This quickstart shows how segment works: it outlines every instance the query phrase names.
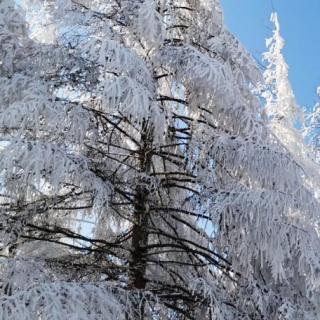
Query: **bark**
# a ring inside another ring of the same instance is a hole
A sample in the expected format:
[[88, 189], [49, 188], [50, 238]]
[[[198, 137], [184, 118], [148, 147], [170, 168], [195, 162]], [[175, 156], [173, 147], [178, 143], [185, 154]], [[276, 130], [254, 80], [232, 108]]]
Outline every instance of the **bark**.
[[[148, 181], [147, 177], [150, 176], [150, 172], [152, 156], [151, 152], [152, 148], [152, 134], [147, 122], [145, 122], [141, 137], [141, 147], [139, 151], [139, 163], [141, 175], [142, 176], [139, 180], [136, 187], [135, 194], [133, 218], [133, 226], [131, 248], [132, 251], [131, 256], [131, 260], [129, 266], [129, 283], [131, 288], [141, 290], [145, 289], [146, 285], [145, 272], [146, 274], [146, 263], [144, 259], [146, 252], [146, 248], [148, 244], [148, 228], [150, 212], [148, 202], [149, 193], [148, 186]], [[144, 306], [138, 302], [136, 308], [136, 312], [135, 319], [144, 319]]]

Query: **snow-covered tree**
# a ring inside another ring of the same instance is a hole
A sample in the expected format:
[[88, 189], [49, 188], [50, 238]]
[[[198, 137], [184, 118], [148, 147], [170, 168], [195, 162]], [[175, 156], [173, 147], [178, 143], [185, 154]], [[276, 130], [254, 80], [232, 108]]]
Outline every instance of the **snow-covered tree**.
[[[306, 124], [305, 128], [304, 133], [310, 143], [312, 147], [316, 152], [318, 156], [319, 155], [320, 145], [320, 130], [319, 132], [320, 126], [320, 102], [318, 101], [308, 115], [306, 120]], [[317, 89], [317, 96], [320, 97], [320, 85]], [[320, 159], [319, 158], [317, 155], [317, 159]]]
[[[309, 123], [308, 119], [305, 119], [303, 111], [297, 104], [289, 79], [288, 72], [288, 67], [283, 56], [282, 51], [285, 43], [280, 33], [280, 24], [276, 12], [273, 12], [270, 20], [274, 26], [273, 36], [266, 40], [268, 51], [263, 54], [263, 59], [268, 63], [263, 74], [265, 81], [261, 88], [261, 96], [265, 99], [265, 103], [263, 112], [264, 116], [268, 118], [268, 126], [277, 138], [289, 151], [295, 159], [304, 169], [308, 171], [308, 175], [313, 181], [313, 190], [317, 186], [320, 180], [318, 167], [314, 161], [313, 151], [305, 142], [305, 135], [302, 133], [307, 122]], [[307, 126], [310, 130], [310, 125]]]
[[[282, 51], [284, 47], [284, 40], [281, 36], [279, 23], [277, 13], [272, 13], [270, 21], [274, 24], [273, 36], [266, 40], [268, 51], [264, 53], [263, 58], [267, 63], [266, 69], [263, 74], [265, 81], [263, 85], [261, 94], [265, 101], [263, 113], [267, 120], [267, 125], [270, 130], [288, 151], [298, 164], [303, 168], [305, 177], [305, 184], [311, 188], [315, 194], [318, 194], [320, 177], [319, 174], [319, 168], [315, 161], [313, 150], [304, 142], [304, 137], [301, 129], [305, 124], [303, 112], [296, 102], [291, 86], [288, 75], [288, 67], [283, 56]], [[278, 283], [278, 290], [282, 290], [297, 292], [300, 285], [300, 279], [298, 275], [293, 275], [288, 288], [286, 284]], [[288, 319], [297, 318], [297, 314], [287, 316]], [[303, 317], [300, 312], [299, 317]], [[311, 319], [315, 316], [311, 314]]]
[[[2, 250], [0, 269], [0, 312], [2, 319], [111, 319], [315, 319], [319, 314], [318, 290], [319, 282], [319, 206], [307, 169], [274, 133], [261, 111], [261, 104], [249, 89], [263, 79], [254, 61], [238, 41], [224, 26], [219, 0], [109, 0], [19, 1], [24, 10], [16, 8], [13, 1], [2, 1], [0, 11], [0, 121], [2, 148], [0, 155], [1, 185], [0, 237]], [[51, 36], [45, 35], [48, 25]]]
[[273, 36], [265, 41], [269, 51], [263, 54], [263, 59], [268, 62], [267, 68], [264, 73], [265, 83], [268, 86], [272, 88], [264, 94], [266, 101], [266, 113], [271, 117], [279, 120], [284, 119], [293, 122], [299, 113], [299, 108], [296, 103], [294, 95], [288, 77], [288, 67], [282, 54], [282, 50], [284, 47], [284, 40], [281, 36], [280, 31], [280, 25], [278, 19], [277, 13], [273, 12], [270, 19], [274, 26]]

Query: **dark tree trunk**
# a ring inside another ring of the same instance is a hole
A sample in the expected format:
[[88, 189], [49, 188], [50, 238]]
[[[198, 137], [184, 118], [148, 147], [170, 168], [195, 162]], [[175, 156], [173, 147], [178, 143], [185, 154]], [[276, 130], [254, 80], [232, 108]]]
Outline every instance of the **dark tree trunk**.
[[[139, 161], [140, 171], [143, 177], [139, 179], [135, 191], [135, 196], [133, 218], [133, 224], [131, 248], [132, 251], [131, 256], [131, 260], [129, 266], [129, 284], [132, 289], [142, 290], [146, 288], [146, 281], [145, 277], [146, 269], [146, 263], [144, 259], [146, 253], [148, 242], [149, 209], [148, 202], [149, 193], [148, 184], [148, 177], [150, 172], [152, 156], [151, 152], [152, 148], [152, 134], [147, 122], [144, 122], [143, 131], [141, 137], [141, 147], [139, 151]], [[136, 313], [135, 318], [140, 320], [144, 318], [144, 305], [138, 301], [135, 310]]]

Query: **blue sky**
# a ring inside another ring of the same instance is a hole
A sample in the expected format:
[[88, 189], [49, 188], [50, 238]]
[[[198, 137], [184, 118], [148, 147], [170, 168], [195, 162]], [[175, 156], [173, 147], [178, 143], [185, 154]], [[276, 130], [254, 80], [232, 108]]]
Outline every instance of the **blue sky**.
[[320, 84], [320, 0], [221, 0], [224, 11], [225, 18], [225, 22], [231, 32], [235, 34], [253, 56], [257, 59], [261, 60], [261, 55], [265, 50], [265, 38], [270, 37], [272, 32], [269, 20], [273, 7], [278, 13], [281, 29], [281, 33], [286, 43], [283, 53], [289, 68], [289, 76], [298, 104], [301, 106], [311, 108], [317, 100], [316, 89]]

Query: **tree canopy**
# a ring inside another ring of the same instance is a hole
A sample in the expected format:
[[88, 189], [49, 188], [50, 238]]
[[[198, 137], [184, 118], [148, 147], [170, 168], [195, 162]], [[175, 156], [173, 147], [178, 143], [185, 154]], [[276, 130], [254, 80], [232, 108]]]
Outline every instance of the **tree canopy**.
[[[281, 58], [281, 44], [278, 23], [275, 18], [276, 30], [265, 58], [269, 60], [262, 97], [254, 93], [264, 83], [263, 76], [252, 57], [224, 25], [222, 9], [218, 0], [76, 0], [54, 1], [23, 0], [17, 5], [12, 1], [0, 1], [0, 119], [1, 145], [0, 158], [1, 178], [0, 229], [0, 312], [2, 319], [75, 319], [79, 320], [206, 319], [316, 319], [319, 314], [319, 207], [313, 161], [304, 152], [296, 153], [292, 145], [304, 145], [290, 129], [290, 141], [284, 128], [295, 111], [284, 62]], [[274, 124], [283, 129], [275, 133]]]

